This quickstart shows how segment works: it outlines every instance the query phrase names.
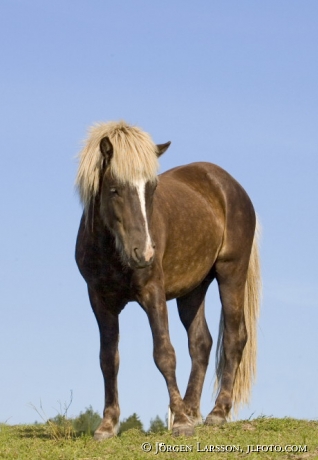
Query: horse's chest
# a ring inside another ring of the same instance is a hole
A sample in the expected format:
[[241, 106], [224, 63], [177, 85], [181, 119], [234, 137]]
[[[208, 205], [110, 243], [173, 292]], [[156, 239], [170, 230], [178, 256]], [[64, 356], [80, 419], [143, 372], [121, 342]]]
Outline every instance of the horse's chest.
[[125, 269], [123, 269], [118, 256], [114, 248], [110, 248], [101, 241], [95, 240], [83, 239], [83, 241], [78, 243], [76, 250], [76, 259], [80, 272], [89, 286], [93, 286], [101, 290], [110, 290], [118, 288], [118, 285], [124, 292], [129, 283], [129, 275]]

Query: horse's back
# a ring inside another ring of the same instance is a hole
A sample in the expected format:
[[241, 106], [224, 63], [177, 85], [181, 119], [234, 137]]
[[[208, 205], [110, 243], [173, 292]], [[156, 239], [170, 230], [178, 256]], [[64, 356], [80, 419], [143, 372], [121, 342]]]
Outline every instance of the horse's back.
[[209, 200], [218, 200], [223, 202], [223, 207], [227, 205], [227, 202], [234, 200], [234, 195], [240, 194], [239, 195], [240, 200], [249, 201], [248, 195], [239, 183], [229, 173], [219, 166], [215, 164], [207, 162], [196, 162], [174, 168], [165, 172], [159, 176], [160, 180], [167, 181], [173, 180], [173, 181], [186, 184], [190, 188], [203, 195]]

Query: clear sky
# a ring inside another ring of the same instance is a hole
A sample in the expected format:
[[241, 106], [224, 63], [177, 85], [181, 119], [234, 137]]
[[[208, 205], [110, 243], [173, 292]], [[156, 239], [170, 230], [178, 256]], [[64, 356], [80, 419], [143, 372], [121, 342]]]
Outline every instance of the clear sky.
[[[19, 423], [33, 422], [40, 418], [28, 404], [42, 405], [48, 417], [52, 417], [73, 391], [73, 401], [68, 415], [76, 415], [90, 405], [101, 413], [103, 405], [103, 384], [99, 364], [99, 334], [89, 303], [85, 284], [74, 262], [74, 246], [82, 208], [73, 187], [77, 166], [75, 158], [88, 127], [94, 122], [122, 119], [142, 127], [158, 143], [172, 141], [171, 147], [161, 159], [161, 172], [177, 165], [199, 160], [214, 162], [230, 172], [249, 193], [262, 223], [261, 253], [264, 291], [259, 328], [258, 375], [250, 405], [240, 412], [239, 418], [261, 415], [318, 419], [317, 325], [318, 321], [317, 245], [318, 87], [318, 3], [313, 0], [303, 2], [292, 0], [258, 2], [247, 0], [183, 1], [33, 0], [2, 0], [0, 8], [1, 70], [0, 141], [1, 162], [0, 287], [0, 422]], [[122, 419], [136, 412], [148, 429], [150, 418], [167, 414], [168, 394], [164, 380], [153, 362], [151, 335], [146, 315], [135, 303], [127, 305], [120, 318], [120, 364], [119, 385]], [[175, 302], [169, 304], [171, 338], [177, 352], [177, 372], [180, 389], [184, 393], [190, 368], [186, 334], [177, 316]], [[217, 289], [213, 285], [207, 297], [207, 317], [215, 344], [220, 311]], [[201, 408], [204, 417], [211, 411], [214, 368], [213, 355], [204, 387]]]

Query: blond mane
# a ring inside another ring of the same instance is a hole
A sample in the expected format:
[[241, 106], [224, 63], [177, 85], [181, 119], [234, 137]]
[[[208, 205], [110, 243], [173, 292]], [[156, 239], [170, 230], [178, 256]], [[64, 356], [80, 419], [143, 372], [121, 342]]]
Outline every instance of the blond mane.
[[87, 209], [90, 203], [98, 193], [101, 169], [103, 166], [103, 156], [100, 150], [100, 143], [103, 138], [107, 136], [112, 144], [113, 148], [113, 156], [110, 162], [110, 171], [115, 178], [123, 183], [128, 183], [133, 184], [140, 180], [152, 181], [156, 180], [158, 168], [157, 149], [150, 136], [137, 127], [129, 125], [123, 121], [117, 122], [99, 123], [89, 128], [89, 135], [85, 142], [84, 147], [79, 155], [79, 166], [76, 179], [76, 184], [84, 209]]

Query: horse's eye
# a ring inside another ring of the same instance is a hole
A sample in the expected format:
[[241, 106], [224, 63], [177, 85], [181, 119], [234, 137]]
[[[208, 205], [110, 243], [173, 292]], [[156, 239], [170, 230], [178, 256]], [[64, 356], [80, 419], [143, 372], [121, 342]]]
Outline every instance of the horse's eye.
[[116, 188], [115, 187], [111, 187], [110, 189], [110, 193], [113, 195], [118, 194], [118, 192]]

